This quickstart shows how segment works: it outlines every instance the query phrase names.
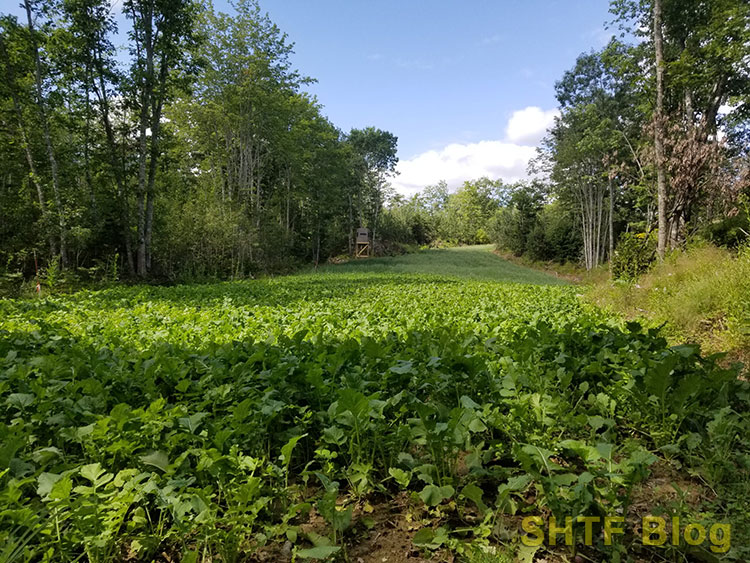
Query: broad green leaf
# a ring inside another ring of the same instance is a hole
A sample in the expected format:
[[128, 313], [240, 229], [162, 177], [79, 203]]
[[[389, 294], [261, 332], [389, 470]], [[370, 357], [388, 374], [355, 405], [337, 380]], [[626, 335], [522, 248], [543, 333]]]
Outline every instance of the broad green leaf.
[[285, 467], [289, 468], [288, 467], [291, 461], [292, 451], [301, 438], [303, 438], [308, 435], [306, 434], [305, 434], [291, 438], [281, 449], [281, 459]]
[[435, 535], [434, 531], [430, 528], [422, 528], [416, 532], [412, 539], [412, 541], [415, 545], [420, 547], [424, 546], [431, 545]]
[[141, 460], [144, 464], [156, 467], [162, 471], [166, 472], [169, 466], [169, 459], [166, 453], [159, 451], [155, 451], [148, 454], [141, 456]]
[[412, 543], [416, 546], [434, 550], [437, 549], [445, 543], [448, 539], [447, 531], [443, 526], [434, 531], [430, 528], [422, 528], [416, 532], [412, 539]]
[[409, 373], [413, 373], [413, 365], [411, 361], [399, 361], [398, 365], [392, 367], [388, 370], [394, 373], [402, 375]]
[[601, 459], [602, 456], [598, 449], [581, 441], [575, 440], [564, 440], [558, 444], [560, 448], [571, 450], [579, 456], [587, 463], [591, 463]]
[[532, 480], [531, 476], [527, 474], [522, 474], [524, 475], [514, 476], [509, 478], [507, 482], [507, 486], [508, 490], [513, 491], [520, 491], [525, 489]]
[[85, 465], [80, 468], [80, 475], [92, 483], [96, 483], [106, 472], [99, 463], [95, 463], [91, 464]]
[[342, 548], [335, 546], [317, 546], [312, 548], [298, 550], [296, 553], [297, 556], [304, 559], [316, 559], [321, 560], [329, 558], [338, 552]]
[[42, 472], [37, 479], [38, 484], [37, 489], [37, 495], [44, 498], [48, 496], [52, 490], [53, 486], [62, 478], [62, 475]]
[[464, 497], [472, 501], [477, 507], [482, 515], [487, 511], [487, 507], [483, 501], [483, 492], [481, 488], [474, 484], [469, 484], [462, 489], [461, 494]]
[[419, 494], [420, 497], [427, 506], [435, 506], [452, 497], [455, 491], [452, 486], [445, 486], [439, 487], [435, 485], [427, 485]]
[[234, 419], [239, 422], [243, 421], [249, 415], [251, 407], [254, 402], [249, 399], [245, 399], [233, 407], [232, 414]]
[[403, 488], [407, 488], [411, 480], [411, 473], [395, 467], [391, 467], [388, 471], [390, 476]]
[[336, 426], [332, 426], [324, 429], [323, 434], [323, 438], [327, 443], [339, 445], [343, 444], [346, 440], [346, 433], [340, 428]]
[[204, 418], [208, 416], [208, 413], [203, 412], [199, 412], [192, 415], [188, 417], [183, 417], [178, 419], [178, 423], [190, 433], [194, 434], [201, 425]]
[[36, 395], [24, 393], [11, 393], [6, 400], [6, 403], [11, 406], [21, 409], [23, 409], [33, 404]]

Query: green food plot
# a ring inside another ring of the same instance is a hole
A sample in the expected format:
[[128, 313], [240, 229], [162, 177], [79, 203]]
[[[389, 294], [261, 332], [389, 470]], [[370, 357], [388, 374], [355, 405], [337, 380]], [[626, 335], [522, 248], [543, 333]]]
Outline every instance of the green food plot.
[[[748, 385], [691, 346], [671, 348], [656, 332], [622, 324], [578, 299], [575, 288], [500, 260], [485, 249], [459, 249], [326, 268], [323, 272], [263, 280], [176, 287], [123, 287], [45, 299], [0, 301], [0, 547], [7, 559], [58, 561], [158, 560], [165, 555], [181, 561], [246, 561], [271, 552], [277, 557], [344, 559], [380, 525], [363, 509], [406, 498], [417, 523], [410, 540], [425, 558], [451, 552], [468, 559], [478, 544], [494, 546], [499, 559], [522, 548], [503, 525], [523, 516], [628, 515], [638, 492], [657, 466], [668, 466], [716, 491], [710, 507], [682, 504], [682, 516], [738, 521], [745, 509], [721, 498], [740, 487], [748, 452], [738, 436], [747, 429]], [[650, 553], [627, 533], [608, 546], [597, 535], [595, 545], [578, 547], [590, 557], [623, 558]], [[571, 553], [571, 548], [542, 546], [524, 554]], [[729, 556], [743, 558], [742, 545], [734, 544]], [[314, 515], [324, 523], [312, 531], [308, 524]]]

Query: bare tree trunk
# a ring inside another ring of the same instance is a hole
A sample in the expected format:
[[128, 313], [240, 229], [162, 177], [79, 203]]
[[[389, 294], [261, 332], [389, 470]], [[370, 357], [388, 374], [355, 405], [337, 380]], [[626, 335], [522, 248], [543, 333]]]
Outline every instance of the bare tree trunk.
[[[138, 178], [137, 201], [137, 226], [136, 271], [139, 276], [145, 277], [147, 273], [147, 248], [146, 237], [148, 185], [147, 164], [148, 151], [147, 140], [147, 130], [149, 123], [149, 109], [153, 92], [153, 15], [151, 6], [146, 6], [147, 12], [140, 14], [143, 24], [143, 37], [135, 37], [136, 60], [141, 60], [141, 48], [145, 48], [146, 60], [145, 69], [138, 79], [141, 84], [138, 147]], [[139, 16], [133, 12], [133, 21]]]
[[610, 263], [610, 271], [611, 267], [612, 260], [614, 253], [614, 238], [613, 223], [614, 201], [614, 192], [612, 183], [612, 179], [610, 177], [608, 185], [609, 205], [608, 226], [609, 248], [608, 255], [608, 259]]
[[91, 89], [92, 79], [90, 58], [86, 61], [85, 80], [85, 123], [84, 146], [84, 155], [85, 183], [90, 196], [92, 219], [95, 224], [99, 224], [98, 213], [98, 206], [91, 176], [90, 157], [91, 117]]
[[[22, 143], [25, 153], [27, 162], [29, 166], [29, 172], [30, 180], [35, 187], [38, 200], [43, 219], [47, 214], [47, 208], [42, 185], [41, 185], [29, 144], [23, 124], [19, 122], [19, 129]], [[54, 243], [51, 239], [50, 245], [54, 255]], [[19, 109], [19, 120], [20, 118], [20, 107]]]
[[604, 259], [606, 236], [606, 230], [604, 224], [604, 198], [605, 192], [603, 187], [599, 185], [579, 185], [576, 194], [577, 201], [580, 208], [581, 232], [583, 241], [584, 263], [587, 271], [597, 267]]
[[142, 277], [146, 275], [146, 239], [145, 235], [146, 223], [146, 123], [142, 117], [139, 134], [139, 164], [138, 181], [137, 204], [137, 229], [136, 270], [138, 275]]
[[351, 193], [348, 194], [349, 210], [349, 218], [348, 241], [348, 245], [349, 255], [352, 256], [354, 255], [354, 232], [355, 227], [354, 220], [354, 212], [353, 201]]
[[660, 259], [664, 260], [667, 242], [668, 229], [666, 213], [667, 199], [667, 189], [664, 152], [664, 63], [662, 25], [662, 0], [654, 0], [653, 9], [653, 34], [655, 53], [656, 77], [656, 101], [654, 121], [654, 141], [657, 176], [658, 218], [658, 234], [657, 253]]
[[[138, 275], [142, 277], [146, 275], [146, 238], [145, 234], [146, 224], [146, 158], [146, 122], [142, 114], [139, 135], [139, 159], [138, 180], [137, 203], [137, 237], [136, 260], [136, 270]], [[147, 110], [141, 110], [143, 114]]]
[[151, 142], [149, 160], [149, 166], [146, 191], [147, 201], [146, 206], [145, 229], [145, 250], [146, 270], [150, 272], [152, 259], [151, 247], [153, 228], [153, 219], [155, 192], [154, 189], [158, 157], [160, 148], [159, 146], [162, 106], [162, 101], [164, 97], [163, 91], [166, 86], [167, 62], [165, 56], [162, 56], [160, 63], [159, 82], [158, 84], [161, 91], [157, 101], [151, 92], [152, 101], [151, 108]]
[[314, 244], [313, 251], [313, 259], [315, 268], [317, 268], [319, 264], [320, 256], [320, 218], [318, 210], [316, 221], [316, 227]]
[[374, 257], [375, 253], [376, 235], [379, 215], [380, 205], [381, 207], [379, 186], [378, 185], [375, 206], [373, 221], [372, 230], [372, 235], [370, 251], [370, 255]]
[[589, 225], [587, 207], [586, 196], [584, 188], [579, 186], [577, 190], [578, 191], [577, 196], [580, 207], [581, 230], [583, 246], [584, 260], [584, 265], [588, 271], [590, 268], [590, 249], [589, 230], [588, 232]]
[[684, 118], [685, 126], [689, 127], [693, 125], [694, 115], [693, 98], [693, 94], [690, 88], [686, 88], [684, 95]]
[[288, 237], [290, 236], [291, 228], [291, 170], [288, 165], [286, 168], [285, 180], [286, 188], [286, 199], [285, 222], [285, 229]]
[[595, 265], [598, 266], [604, 258], [604, 242], [602, 238], [604, 235], [602, 227], [604, 215], [604, 195], [600, 186], [597, 186], [595, 194], [596, 198], [596, 258]]
[[26, 12], [31, 44], [35, 63], [35, 84], [38, 110], [40, 115], [47, 154], [51, 172], [54, 198], [58, 221], [60, 244], [60, 253], [62, 268], [66, 269], [68, 265], [66, 237], [66, 222], [61, 197], [57, 162], [51, 139], [50, 129], [43, 94], [41, 72], [41, 61], [37, 44], [29, 0], [24, 0], [24, 7]]
[[139, 176], [139, 189], [137, 197], [137, 237], [136, 260], [136, 273], [143, 278], [146, 274], [146, 241], [145, 237], [146, 215], [146, 198], [145, 189], [141, 188], [140, 183], [140, 173]]

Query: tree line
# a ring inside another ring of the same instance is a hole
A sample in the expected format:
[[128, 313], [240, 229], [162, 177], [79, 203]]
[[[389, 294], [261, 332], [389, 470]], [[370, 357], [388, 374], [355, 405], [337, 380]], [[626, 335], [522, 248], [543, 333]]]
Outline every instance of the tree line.
[[[608, 26], [619, 33], [603, 49], [582, 54], [554, 86], [560, 112], [529, 169], [536, 181], [504, 188], [492, 201], [496, 209], [481, 227], [499, 247], [537, 260], [577, 261], [590, 270], [609, 260], [663, 256], [670, 250], [680, 248], [695, 236], [725, 245], [735, 245], [748, 239], [748, 206], [750, 191], [750, 5], [745, 0], [615, 0], [610, 3], [613, 20]], [[448, 230], [437, 236], [450, 237]]]
[[315, 262], [352, 247], [355, 228], [366, 225], [377, 235], [388, 179], [396, 168], [397, 137], [374, 127], [342, 132], [324, 116], [321, 104], [304, 89], [314, 81], [297, 71], [290, 61], [294, 46], [254, 0], [238, 0], [231, 16], [190, 0], [123, 0], [122, 7], [128, 29], [118, 30], [109, 0], [22, 0], [23, 18], [7, 14], [0, 17], [0, 166], [0, 269], [31, 275], [37, 267], [82, 272], [113, 267], [139, 277], [236, 276], [286, 269], [300, 262]]
[[428, 187], [408, 198], [394, 193], [382, 216], [381, 228], [387, 241], [397, 247], [386, 250], [398, 252], [398, 245], [444, 246], [482, 244], [492, 243], [519, 256], [526, 255], [535, 260], [577, 261], [580, 257], [581, 239], [575, 217], [559, 203], [550, 201], [550, 187], [548, 183], [538, 180], [508, 183], [483, 177], [476, 180], [468, 180], [452, 191], [444, 181]]
[[376, 251], [387, 252], [404, 245], [494, 243], [503, 249], [535, 259], [578, 262], [590, 269], [626, 256], [645, 263], [697, 236], [733, 246], [747, 239], [750, 188], [750, 4], [742, 0], [612, 0], [610, 29], [618, 33], [604, 48], [582, 54], [554, 86], [560, 111], [530, 168], [534, 181], [511, 184], [485, 178], [469, 181], [455, 191], [442, 182], [406, 199], [388, 186], [397, 164], [397, 137], [374, 127], [342, 132], [326, 118], [318, 101], [304, 90], [313, 80], [292, 67], [293, 45], [254, 0], [239, 0], [230, 16], [189, 0], [123, 0], [127, 29], [118, 31], [108, 0], [22, 0], [22, 17], [0, 17], [0, 269], [31, 276], [37, 268], [61, 268], [79, 272], [117, 269], [141, 277], [226, 277], [278, 271], [352, 252], [356, 227], [370, 227]]

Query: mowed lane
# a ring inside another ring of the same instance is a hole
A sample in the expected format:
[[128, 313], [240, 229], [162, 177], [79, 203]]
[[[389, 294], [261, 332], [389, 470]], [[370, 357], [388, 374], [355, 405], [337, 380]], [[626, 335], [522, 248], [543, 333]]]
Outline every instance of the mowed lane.
[[441, 249], [433, 249], [400, 256], [354, 260], [344, 264], [325, 266], [318, 271], [327, 274], [343, 273], [354, 274], [376, 274], [389, 273], [426, 274], [482, 280], [543, 285], [567, 285], [566, 281], [536, 270], [512, 263], [494, 254], [492, 245], [479, 245]]

